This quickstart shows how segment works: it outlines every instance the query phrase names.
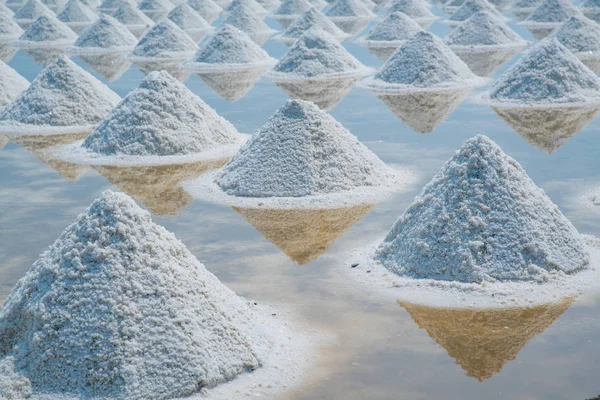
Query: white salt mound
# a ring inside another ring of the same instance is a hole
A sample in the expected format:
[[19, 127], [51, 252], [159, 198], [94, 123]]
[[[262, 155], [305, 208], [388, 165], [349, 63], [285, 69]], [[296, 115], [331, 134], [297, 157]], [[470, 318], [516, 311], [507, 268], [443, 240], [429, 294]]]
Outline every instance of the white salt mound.
[[528, 49], [518, 61], [496, 81], [487, 95], [492, 103], [501, 103], [528, 105], [552, 105], [563, 104], [572, 106], [581, 103], [598, 103], [600, 99], [600, 79], [567, 49], [554, 38], [549, 38]]
[[66, 25], [54, 17], [41, 16], [31, 25], [25, 31], [16, 41], [12, 42], [13, 46], [20, 47], [65, 46], [74, 43], [78, 36]]
[[201, 46], [193, 59], [183, 64], [182, 67], [189, 69], [202, 69], [220, 71], [231, 69], [242, 69], [263, 68], [274, 64], [276, 60], [272, 58], [245, 33], [230, 25], [226, 24], [218, 28], [214, 35]]
[[600, 8], [600, 1], [598, 0], [585, 0], [581, 5], [580, 7], [584, 9], [587, 8]]
[[529, 10], [533, 11], [536, 8], [541, 4], [543, 0], [518, 0], [510, 7], [514, 10]]
[[29, 81], [21, 76], [13, 69], [2, 61], [0, 59], [0, 110], [7, 104], [14, 100], [20, 93], [29, 87]]
[[394, 12], [401, 12], [418, 21], [423, 20], [435, 19], [435, 15], [431, 12], [428, 5], [425, 1], [421, 0], [392, 0], [390, 5], [386, 12], [386, 16]]
[[506, 19], [495, 7], [486, 0], [467, 0], [459, 9], [448, 18], [448, 23], [459, 23], [465, 21], [471, 17], [475, 14], [481, 12], [486, 12], [492, 17], [502, 20]]
[[168, 0], [142, 0], [138, 5], [138, 9], [145, 11], [161, 11], [168, 12], [174, 8], [174, 5]]
[[6, 41], [18, 38], [23, 32], [22, 28], [9, 16], [4, 14], [0, 14], [0, 41]]
[[28, 89], [23, 92], [11, 103], [6, 106], [0, 114], [0, 131], [12, 133], [35, 131], [40, 133], [56, 131], [65, 131], [80, 132], [90, 129], [107, 116], [111, 110], [120, 100], [119, 96], [91, 75], [64, 56], [60, 56], [55, 62], [44, 69], [31, 84]]
[[236, 7], [232, 8], [228, 13], [226, 18], [224, 19], [223, 24], [228, 24], [241, 30], [249, 35], [272, 32], [275, 31], [267, 25], [260, 16], [244, 3], [239, 3]]
[[192, 55], [197, 49], [196, 43], [180, 28], [169, 19], [165, 19], [154, 26], [142, 37], [130, 56], [131, 60], [171, 59], [184, 59]]
[[516, 46], [524, 46], [528, 43], [523, 40], [520, 36], [505, 24], [487, 12], [483, 11], [475, 14], [448, 34], [445, 40], [446, 44], [451, 47], [473, 47], [498, 48]]
[[269, 119], [267, 123], [256, 132], [245, 146], [227, 164], [216, 179], [217, 184], [229, 195], [245, 197], [297, 197], [312, 196], [347, 191], [361, 187], [374, 187], [388, 184], [392, 173], [384, 163], [330, 115], [319, 109], [314, 103], [298, 100], [290, 100]]
[[208, 21], [211, 22], [224, 10], [212, 0], [188, 0], [187, 4]]
[[130, 2], [125, 2], [119, 6], [111, 15], [115, 19], [127, 27], [150, 27], [154, 25], [154, 22], [141, 11]]
[[97, 15], [86, 6], [78, 0], [69, 0], [66, 4], [63, 10], [58, 14], [57, 18], [61, 21], [65, 23], [91, 23], [97, 19]]
[[600, 25], [582, 15], [572, 16], [559, 27], [552, 35], [563, 45], [573, 53], [583, 58], [591, 57], [600, 57]]
[[225, 13], [230, 13], [235, 11], [238, 7], [243, 6], [249, 9], [254, 13], [262, 16], [268, 14], [268, 11], [259, 3], [255, 0], [232, 0], [230, 4], [224, 9]]
[[453, 53], [440, 39], [428, 32], [419, 32], [409, 39], [397, 49], [374, 77], [361, 82], [360, 86], [366, 89], [389, 91], [395, 91], [433, 89], [445, 89], [474, 86], [478, 83], [479, 79], [458, 56]]
[[565, 21], [570, 17], [574, 15], [578, 15], [579, 11], [567, 0], [546, 0], [537, 7], [525, 21], [520, 23], [524, 25], [549, 24], [558, 24]]
[[275, 37], [277, 39], [285, 42], [292, 43], [303, 34], [307, 31], [312, 28], [323, 30], [339, 40], [343, 40], [349, 36], [338, 27], [326, 16], [315, 8], [313, 7], [304, 13], [296, 20], [281, 34]]
[[299, 16], [313, 7], [309, 1], [305, 0], [283, 0], [281, 4], [273, 13], [274, 16], [279, 17], [290, 17]]
[[371, 18], [375, 16], [375, 15], [363, 0], [336, 0], [331, 6], [325, 13], [325, 15], [333, 19], [338, 18]]
[[132, 0], [103, 0], [102, 2], [97, 8], [99, 12], [110, 13], [114, 12], [117, 9], [123, 4], [132, 2]]
[[184, 31], [207, 31], [212, 29], [211, 25], [199, 14], [186, 3], [182, 3], [176, 7], [168, 14], [167, 18], [173, 22]]
[[1, 3], [0, 4], [0, 14], [11, 18], [14, 16], [14, 12], [3, 2]]
[[[259, 317], [245, 300], [226, 287], [198, 261], [174, 235], [152, 221], [150, 213], [141, 209], [128, 195], [106, 191], [77, 218], [37, 261], [8, 297], [0, 314], [0, 370], [21, 377], [24, 391], [17, 392], [21, 399], [29, 389], [35, 394], [57, 395], [64, 394], [80, 398], [145, 399], [166, 399], [187, 396], [206, 388], [211, 388], [261, 367], [270, 348], [269, 327], [261, 325]], [[17, 387], [18, 382], [10, 382], [9, 390]]]
[[145, 78], [137, 89], [130, 93], [88, 137], [82, 146], [89, 151], [105, 155], [162, 156], [198, 153], [217, 146], [237, 143], [240, 135], [234, 127], [184, 85], [164, 71], [151, 73]]
[[335, 38], [325, 31], [312, 28], [299, 38], [279, 61], [267, 77], [274, 80], [316, 79], [365, 75], [367, 69], [338, 42]]
[[13, 19], [18, 22], [32, 22], [36, 20], [41, 16], [51, 17], [55, 17], [55, 13], [46, 6], [39, 0], [28, 0], [14, 15]]
[[490, 138], [480, 135], [467, 141], [443, 167], [398, 220], [376, 252], [375, 258], [393, 273], [411, 278], [476, 283], [499, 281], [545, 281], [550, 273], [560, 272], [571, 274], [590, 267], [590, 257], [578, 232], [557, 207], [529, 177], [518, 162], [508, 156]]
[[376, 24], [363, 36], [357, 40], [357, 42], [369, 45], [383, 44], [393, 46], [399, 45], [417, 33], [424, 31], [417, 22], [405, 14], [398, 12], [393, 12]]
[[130, 50], [137, 45], [137, 39], [125, 26], [112, 17], [105, 14], [100, 14], [99, 19], [83, 31], [73, 46], [69, 48], [69, 52], [82, 53], [104, 52], [108, 51], [112, 52]]

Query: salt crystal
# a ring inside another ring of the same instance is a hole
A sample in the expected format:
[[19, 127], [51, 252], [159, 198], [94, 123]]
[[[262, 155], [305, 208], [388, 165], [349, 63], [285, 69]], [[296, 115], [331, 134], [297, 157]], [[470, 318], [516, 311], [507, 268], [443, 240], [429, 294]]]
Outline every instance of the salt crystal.
[[531, 13], [527, 19], [519, 23], [520, 25], [536, 27], [556, 27], [566, 20], [571, 16], [580, 14], [579, 11], [566, 0], [545, 0]]
[[313, 7], [304, 13], [296, 20], [282, 33], [273, 38], [287, 44], [291, 44], [303, 34], [311, 28], [317, 28], [325, 31], [340, 41], [348, 38], [350, 36], [345, 33], [338, 27], [326, 16], [315, 8]]
[[78, 35], [63, 23], [54, 17], [41, 16], [20, 36], [18, 40], [12, 42], [12, 45], [19, 47], [57, 47], [66, 46], [75, 42]]
[[205, 19], [211, 24], [221, 13], [224, 10], [212, 0], [188, 0], [187, 4], [192, 8]]
[[528, 44], [520, 36], [501, 21], [494, 17], [486, 11], [476, 13], [449, 33], [444, 42], [454, 50], [455, 48], [486, 49], [494, 48], [496, 49], [512, 47], [523, 47]]
[[23, 32], [23, 29], [15, 22], [14, 22], [10, 16], [0, 13], [0, 41], [7, 41], [18, 38]]
[[486, 0], [467, 0], [458, 10], [449, 17], [446, 21], [450, 26], [454, 26], [459, 24], [462, 22], [467, 20], [475, 14], [479, 12], [487, 12], [491, 17], [502, 21], [507, 19], [492, 5]]
[[581, 59], [586, 58], [600, 58], [600, 26], [595, 22], [581, 15], [577, 16], [572, 16], [559, 27], [553, 34], [558, 41]]
[[170, 20], [166, 19], [151, 28], [140, 40], [129, 57], [131, 61], [149, 61], [162, 60], [185, 59], [191, 56], [197, 49], [196, 44], [192, 38]]
[[40, 1], [38, 0], [28, 0], [15, 14], [13, 18], [17, 23], [29, 24], [35, 21], [41, 16], [52, 17], [56, 16], [52, 10], [51, 10]]
[[0, 76], [2, 77], [0, 80], [0, 110], [7, 104], [14, 100], [20, 93], [29, 87], [29, 82], [8, 65], [1, 61], [0, 62]]
[[396, 47], [400, 45], [415, 34], [423, 31], [420, 25], [410, 17], [400, 12], [393, 12], [373, 26], [367, 33], [356, 41], [359, 44], [369, 46]]
[[333, 20], [336, 20], [358, 18], [364, 18], [369, 19], [374, 17], [375, 15], [365, 3], [361, 0], [336, 0], [324, 14]]

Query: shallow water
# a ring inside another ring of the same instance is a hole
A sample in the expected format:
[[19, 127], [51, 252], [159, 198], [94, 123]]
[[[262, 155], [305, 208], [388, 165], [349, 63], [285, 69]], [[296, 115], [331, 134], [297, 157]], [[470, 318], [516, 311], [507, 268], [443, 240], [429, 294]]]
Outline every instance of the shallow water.
[[[162, 169], [144, 171], [145, 181], [132, 180], [139, 171], [76, 167], [47, 158], [39, 151], [49, 145], [48, 139], [11, 140], [0, 153], [0, 302], [36, 259], [95, 197], [108, 187], [125, 190], [152, 211], [157, 222], [166, 226], [216, 275], [239, 294], [258, 302], [276, 304], [295, 313], [304, 321], [337, 337], [335, 342], [322, 348], [308, 383], [281, 398], [298, 399], [559, 399], [587, 399], [600, 394], [596, 362], [600, 355], [600, 305], [591, 296], [550, 308], [508, 312], [502, 315], [458, 315], [438, 310], [413, 308], [393, 302], [384, 303], [347, 280], [350, 250], [381, 238], [422, 187], [465, 140], [481, 132], [489, 136], [522, 165], [581, 232], [600, 236], [600, 212], [580, 206], [575, 200], [584, 191], [599, 183], [600, 121], [588, 113], [568, 119], [581, 131], [569, 140], [550, 141], [536, 133], [521, 136], [490, 108], [472, 102], [469, 98], [429, 104], [424, 99], [409, 102], [413, 111], [407, 112], [402, 101], [384, 102], [371, 93], [353, 88], [330, 112], [387, 163], [409, 167], [418, 174], [417, 182], [401, 194], [374, 206], [323, 215], [296, 212], [289, 216], [257, 213], [195, 201], [179, 188], [178, 181], [205, 169], [196, 165], [186, 171]], [[210, 87], [196, 75], [190, 75], [185, 84], [243, 132], [254, 132], [289, 96], [269, 81], [243, 82], [238, 88], [212, 81]], [[121, 65], [105, 72], [115, 79], [108, 85], [122, 96], [136, 87], [145, 75], [134, 65], [127, 69]], [[42, 68], [28, 53], [17, 52], [8, 63], [31, 81]], [[366, 65], [378, 67], [382, 62], [362, 47], [346, 43], [347, 48]], [[264, 46], [272, 56], [280, 57], [287, 47], [271, 40]], [[447, 103], [458, 106], [443, 122], [436, 113], [443, 113]], [[443, 36], [449, 29], [438, 22], [429, 29]], [[516, 126], [528, 116], [503, 116]], [[107, 82], [79, 58], [73, 60]], [[385, 105], [394, 104], [406, 124]], [[497, 78], [516, 58], [491, 75]], [[529, 32], [516, 28], [527, 40], [534, 40]], [[233, 103], [219, 96], [211, 87], [222, 92]], [[546, 115], [535, 124], [549, 121]], [[486, 323], [502, 321], [503, 326]], [[413, 114], [420, 109], [426, 114]]]

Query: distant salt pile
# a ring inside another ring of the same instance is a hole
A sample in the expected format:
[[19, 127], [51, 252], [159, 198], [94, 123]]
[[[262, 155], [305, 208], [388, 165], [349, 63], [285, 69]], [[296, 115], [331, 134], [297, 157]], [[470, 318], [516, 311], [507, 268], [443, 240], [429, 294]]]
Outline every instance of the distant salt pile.
[[446, 13], [453, 14], [458, 8], [464, 4], [465, 0], [452, 0], [443, 5], [443, 9]]
[[110, 14], [114, 12], [116, 10], [122, 5], [128, 3], [135, 4], [130, 0], [104, 0], [98, 5], [97, 10], [100, 12]]
[[29, 82], [8, 65], [1, 61], [0, 62], [0, 110], [7, 104], [14, 100], [18, 95], [29, 87]]
[[69, 45], [75, 42], [78, 35], [63, 23], [54, 17], [41, 16], [15, 41], [11, 44], [17, 47], [60, 47]]
[[30, 85], [28, 89], [23, 92], [11, 103], [4, 108], [0, 114], [0, 131], [8, 133], [71, 133], [89, 131], [97, 124], [108, 115], [110, 111], [120, 100], [119, 96], [91, 75], [62, 55], [52, 64], [43, 70]]
[[211, 23], [222, 13], [223, 9], [212, 0], [188, 0], [187, 4], [192, 8], [205, 19], [210, 23]]
[[368, 69], [346, 50], [335, 38], [325, 31], [312, 28], [299, 38], [268, 74], [264, 75], [269, 79], [276, 81], [287, 81], [313, 79], [326, 79], [348, 77], [359, 77], [368, 73]]
[[549, 27], [547, 28], [555, 27], [559, 25], [570, 17], [579, 14], [579, 12], [571, 3], [566, 0], [546, 0], [541, 4], [530, 14], [528, 18], [518, 24], [526, 26], [537, 27]]
[[271, 12], [278, 8], [281, 4], [279, 0], [257, 0], [261, 5], [263, 8], [269, 12]]
[[125, 2], [119, 6], [111, 15], [114, 18], [129, 29], [134, 34], [139, 34], [154, 25], [154, 22], [149, 18], [140, 10], [131, 3], [129, 2]]
[[572, 274], [590, 267], [590, 256], [579, 234], [575, 228], [515, 160], [509, 157], [489, 138], [480, 135], [467, 141], [425, 188], [394, 225], [374, 256], [384, 267], [395, 274], [408, 278], [473, 283], [501, 281], [545, 281], [557, 273]]
[[445, 40], [446, 44], [453, 49], [468, 49], [472, 50], [477, 49], [499, 49], [515, 47], [523, 47], [527, 45], [526, 41], [504, 23], [487, 12], [483, 11], [475, 14], [448, 34]]
[[59, 13], [64, 7], [66, 3], [66, 0], [41, 0], [43, 4], [45, 4], [48, 8], [52, 10], [55, 15]]
[[58, 14], [57, 18], [68, 26], [74, 31], [79, 32], [92, 23], [97, 19], [97, 15], [86, 6], [78, 0], [69, 0], [62, 11]]
[[185, 59], [193, 55], [197, 48], [196, 44], [193, 39], [182, 30], [169, 19], [165, 19], [151, 28], [141, 39], [128, 58], [133, 61], [149, 61], [175, 59]]
[[463, 88], [476, 86], [482, 82], [459, 57], [454, 54], [440, 39], [428, 32], [421, 32], [416, 34], [401, 45], [375, 75], [360, 82], [359, 87], [378, 92], [390, 92], [442, 90]]
[[137, 89], [130, 93], [88, 137], [82, 145], [82, 149], [100, 156], [123, 156], [146, 157], [177, 156], [204, 152], [224, 146], [240, 143], [242, 137], [230, 123], [220, 116], [208, 105], [181, 83], [166, 72], [150, 72]]
[[151, 19], [156, 22], [160, 21], [167, 16], [170, 11], [175, 7], [169, 0], [143, 0], [138, 4], [138, 8]]
[[268, 12], [260, 3], [255, 0], [232, 0], [230, 4], [224, 9], [225, 14], [231, 13], [241, 6], [245, 6], [245, 8], [250, 10], [257, 15], [264, 16], [268, 14]]
[[252, 69], [265, 69], [278, 62], [269, 56], [268, 53], [255, 43], [247, 34], [232, 26], [226, 24], [218, 28], [214, 35], [201, 46], [195, 56], [190, 60], [182, 64], [182, 68], [192, 70], [198, 72], [207, 72], [240, 71]]
[[182, 3], [174, 8], [168, 15], [167, 17], [191, 37], [194, 39], [200, 39], [205, 34], [213, 29], [209, 22], [207, 21], [186, 3]]
[[349, 35], [345, 33], [330, 20], [330, 19], [315, 8], [312, 8], [307, 11], [299, 18], [292, 23], [283, 33], [274, 37], [274, 39], [281, 41], [287, 44], [291, 44], [309, 29], [314, 28], [322, 30], [328, 33], [340, 41], [349, 37]]
[[95, 12], [97, 11], [97, 9], [100, 4], [100, 0], [80, 0], [82, 4], [83, 4], [91, 10]]
[[600, 25], [582, 15], [577, 16], [572, 16], [559, 27], [552, 35], [563, 45], [581, 59], [588, 58], [600, 58]]
[[0, 41], [7, 41], [15, 39], [19, 37], [23, 33], [23, 29], [15, 22], [14, 22], [10, 16], [0, 13]]
[[527, 18], [544, 0], [517, 0], [510, 8], [512, 14], [519, 20], [523, 20]]
[[537, 44], [525, 52], [518, 62], [514, 65], [498, 79], [485, 96], [493, 105], [498, 106], [529, 105], [527, 106], [562, 105], [574, 106], [580, 104], [596, 104], [600, 102], [600, 79], [569, 51], [554, 38], [549, 38]]
[[12, 18], [14, 16], [14, 12], [3, 2], [1, 3], [0, 4], [0, 15], [4, 15], [4, 16]]
[[369, 19], [374, 17], [375, 15], [363, 0], [336, 0], [332, 5], [324, 14], [335, 21], [336, 20], [363, 18]]
[[314, 6], [307, 0], [282, 0], [280, 6], [273, 12], [272, 17], [279, 21], [284, 21], [284, 28], [290, 23], [299, 17]]
[[0, 369], [10, 372], [11, 380], [0, 379], [2, 392], [11, 391], [15, 398], [26, 398], [29, 394], [86, 398], [140, 399], [185, 397], [260, 370], [282, 343], [276, 334], [281, 328], [274, 322], [258, 314], [248, 302], [226, 287], [198, 261], [174, 235], [152, 221], [150, 213], [141, 209], [129, 196], [108, 190], [95, 200], [36, 262], [7, 298], [0, 313]]
[[245, 3], [240, 3], [236, 7], [230, 10], [223, 22], [223, 24], [227, 24], [239, 29], [249, 35], [253, 40], [259, 44], [264, 43], [276, 31], [272, 29], [263, 21], [261, 17], [253, 11]]
[[7, 0], [3, 3], [12, 11], [15, 12], [19, 9], [25, 4], [25, 0]]
[[90, 26], [84, 30], [73, 46], [68, 47], [68, 52], [78, 54], [85, 54], [128, 51], [134, 48], [137, 43], [136, 37], [123, 25], [112, 17], [105, 14], [100, 14], [99, 18]]
[[56, 17], [55, 13], [46, 6], [39, 0], [28, 0], [15, 14], [13, 18], [18, 24], [22, 26], [27, 27], [34, 22], [41, 16], [50, 17]]
[[455, 26], [469, 19], [475, 14], [480, 12], [484, 12], [489, 13], [490, 17], [495, 18], [502, 21], [507, 19], [492, 5], [486, 0], [466, 0], [464, 4], [454, 13], [445, 21], [451, 26]]
[[397, 47], [414, 35], [423, 31], [420, 25], [411, 18], [400, 12], [393, 12], [376, 24], [363, 36], [359, 38], [356, 42], [362, 45], [370, 46], [393, 47]]
[[580, 10], [586, 17], [598, 22], [600, 19], [600, 0], [586, 0], [580, 5]]
[[386, 11], [386, 15], [388, 15], [395, 12], [399, 12], [403, 13], [417, 21], [424, 21], [435, 20], [436, 18], [429, 8], [428, 4], [423, 0], [392, 0], [387, 10]]

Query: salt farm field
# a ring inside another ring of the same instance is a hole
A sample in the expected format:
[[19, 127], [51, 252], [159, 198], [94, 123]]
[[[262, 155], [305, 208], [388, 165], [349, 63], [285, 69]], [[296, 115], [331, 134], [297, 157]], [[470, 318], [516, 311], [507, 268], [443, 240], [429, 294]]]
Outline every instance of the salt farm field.
[[[549, 308], [470, 315], [468, 311], [451, 313], [387, 302], [349, 280], [352, 250], [381, 239], [419, 191], [466, 140], [480, 133], [487, 135], [522, 165], [535, 183], [544, 189], [581, 233], [600, 236], [600, 212], [577, 201], [588, 190], [599, 186], [600, 119], [596, 118], [551, 155], [522, 138], [489, 107], [466, 98], [447, 119], [428, 134], [417, 133], [399, 119], [372, 93], [355, 87], [329, 112], [387, 164], [410, 168], [417, 178], [407, 189], [374, 206], [356, 210], [349, 228], [323, 232], [311, 219], [308, 225], [291, 225], [292, 230], [306, 229], [298, 243], [286, 243], [276, 223], [292, 219], [289, 215], [246, 215], [230, 207], [194, 200], [175, 184], [162, 193], [146, 182], [113, 183], [125, 177], [116, 168], [80, 167], [45, 158], [36, 139], [8, 143], [0, 152], [0, 301], [4, 300], [18, 280], [29, 270], [33, 262], [88, 205], [106, 189], [123, 190], [152, 212], [153, 220], [173, 232], [203, 264], [238, 295], [258, 303], [275, 305], [331, 338], [318, 349], [318, 356], [301, 385], [280, 395], [286, 399], [449, 399], [584, 400], [600, 395], [597, 361], [600, 356], [600, 302], [592, 294]], [[193, 73], [184, 84], [244, 133], [254, 133], [289, 97], [272, 82], [262, 79], [242, 98], [232, 103], [222, 98]], [[122, 97], [137, 87], [145, 75], [134, 65], [114, 82], [108, 82], [77, 57], [72, 58], [76, 63], [96, 76]], [[31, 82], [42, 69], [26, 52], [18, 51], [7, 63]], [[363, 47], [345, 41], [344, 46], [365, 65], [378, 68], [382, 63]], [[288, 47], [271, 39], [263, 46], [272, 57], [280, 58]], [[443, 37], [450, 29], [437, 21], [428, 30]], [[527, 40], [536, 41], [529, 32], [510, 21], [509, 25]], [[490, 76], [494, 80], [518, 59], [518, 55]], [[195, 171], [176, 171], [189, 179], [196, 177]], [[281, 29], [271, 18], [266, 20], [271, 27]], [[322, 255], [318, 245], [325, 248], [334, 242]], [[436, 15], [444, 15], [434, 7]], [[309, 248], [297, 251], [304, 244]]]

